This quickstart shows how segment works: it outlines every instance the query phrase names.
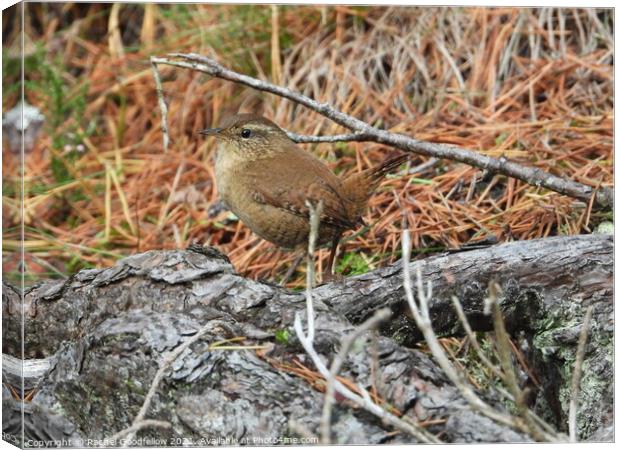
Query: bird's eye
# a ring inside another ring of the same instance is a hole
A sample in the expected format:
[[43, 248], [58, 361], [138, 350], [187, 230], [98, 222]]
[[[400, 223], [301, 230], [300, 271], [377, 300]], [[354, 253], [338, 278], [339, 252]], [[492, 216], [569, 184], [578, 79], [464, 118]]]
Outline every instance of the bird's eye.
[[241, 137], [246, 139], [250, 137], [252, 133], [250, 129], [245, 128], [241, 130]]

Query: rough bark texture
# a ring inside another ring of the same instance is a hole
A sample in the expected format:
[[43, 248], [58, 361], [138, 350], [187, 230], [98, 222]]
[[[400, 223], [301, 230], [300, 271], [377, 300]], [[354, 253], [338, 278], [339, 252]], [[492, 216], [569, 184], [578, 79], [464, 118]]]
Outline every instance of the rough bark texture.
[[[588, 235], [517, 242], [484, 249], [432, 257], [418, 262], [424, 279], [433, 282], [432, 324], [438, 334], [460, 335], [460, 324], [449, 299], [453, 295], [460, 299], [472, 328], [478, 332], [492, 329], [490, 317], [483, 314], [483, 303], [489, 281], [495, 278], [503, 288], [504, 296], [501, 300], [503, 313], [509, 332], [526, 343], [530, 351], [528, 356], [542, 385], [536, 392], [536, 409], [562, 431], [566, 431], [571, 378], [576, 346], [586, 308], [594, 305], [594, 320], [591, 331], [582, 381], [582, 398], [590, 399], [589, 406], [581, 410], [578, 426], [581, 436], [587, 436], [604, 424], [613, 420], [612, 386], [608, 381], [613, 375], [613, 240], [611, 235]], [[355, 323], [364, 320], [378, 307], [389, 306], [395, 311], [405, 312], [402, 287], [400, 263], [368, 274], [346, 280], [337, 293], [329, 286], [319, 287], [315, 296]], [[405, 313], [400, 313], [381, 331], [403, 345], [411, 346], [422, 337]]]
[[[49, 281], [27, 290], [25, 297], [26, 358], [45, 358], [50, 368], [43, 376], [33, 375], [28, 382], [37, 386], [36, 394], [26, 406], [26, 439], [61, 440], [78, 445], [89, 445], [78, 438], [106, 438], [128, 426], [139, 410], [162, 355], [209, 323], [211, 330], [173, 363], [146, 417], [170, 421], [173, 430], [143, 430], [137, 434], [141, 444], [178, 445], [183, 442], [207, 445], [215, 440], [244, 439], [295, 436], [288, 426], [290, 418], [302, 423], [312, 432], [317, 432], [323, 395], [312, 385], [281, 365], [298, 368], [296, 361], [312, 368], [295, 338], [292, 325], [296, 311], [305, 316], [305, 295], [238, 276], [224, 256], [211, 249], [200, 251], [149, 252], [124, 259], [112, 268], [82, 271], [66, 281]], [[612, 236], [590, 235], [512, 243], [475, 251], [435, 256], [414, 263], [434, 285], [433, 324], [444, 335], [462, 333], [448, 299], [457, 294], [475, 330], [487, 330], [491, 327], [481, 308], [489, 278], [495, 277], [503, 287], [502, 306], [510, 332], [529, 346], [529, 358], [543, 387], [535, 392], [534, 406], [561, 429], [566, 422], [570, 377], [577, 339], [586, 306], [594, 305], [593, 324], [586, 355], [578, 421], [581, 438], [606, 436], [613, 419], [613, 306], [612, 301], [613, 243]], [[388, 304], [395, 313], [380, 335], [368, 332], [347, 359], [342, 375], [367, 387], [374, 386], [385, 401], [413, 420], [444, 419], [428, 427], [447, 442], [521, 441], [531, 438], [495, 423], [470, 410], [428, 355], [411, 347], [421, 336], [405, 313], [399, 264], [314, 289], [317, 314], [315, 348], [330, 359], [342, 338], [375, 310]], [[334, 412], [333, 442], [369, 444], [415, 442], [410, 436], [395, 433], [367, 414], [339, 400]], [[3, 298], [4, 354], [19, 356], [21, 347], [20, 301], [18, 292], [5, 284]], [[3, 431], [18, 435], [20, 406], [5, 389], [3, 396]], [[271, 351], [216, 349], [211, 344], [238, 336], [247, 337], [234, 345], [268, 344]], [[489, 398], [500, 409], [502, 401]]]

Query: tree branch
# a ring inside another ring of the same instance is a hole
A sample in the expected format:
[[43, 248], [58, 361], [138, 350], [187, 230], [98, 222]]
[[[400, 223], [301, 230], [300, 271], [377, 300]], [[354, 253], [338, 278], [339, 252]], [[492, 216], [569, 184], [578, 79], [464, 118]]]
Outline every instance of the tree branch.
[[[460, 147], [421, 141], [402, 134], [381, 130], [336, 109], [329, 104], [319, 102], [292, 90], [233, 71], [223, 66], [211, 58], [195, 54], [171, 53], [169, 57], [182, 59], [182, 61], [172, 60], [168, 58], [151, 57], [152, 64], [163, 64], [200, 71], [210, 75], [282, 97], [307, 107], [320, 114], [353, 131], [353, 134], [338, 136], [348, 140], [363, 140], [385, 144], [402, 150], [429, 156], [461, 162], [481, 169], [515, 178], [534, 186], [542, 187], [587, 202], [594, 196], [596, 205], [601, 208], [610, 208], [613, 204], [613, 189], [606, 187], [597, 189], [574, 181], [556, 176], [534, 167], [527, 167], [504, 158], [494, 158]], [[317, 140], [290, 134], [292, 138], [297, 137], [301, 138], [300, 142], [335, 142], [332, 136]]]

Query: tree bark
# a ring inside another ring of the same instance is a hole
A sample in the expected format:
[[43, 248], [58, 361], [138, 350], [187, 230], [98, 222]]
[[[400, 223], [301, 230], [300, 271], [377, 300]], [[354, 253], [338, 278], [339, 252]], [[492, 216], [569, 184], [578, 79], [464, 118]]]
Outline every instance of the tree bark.
[[[172, 445], [187, 442], [210, 445], [209, 439], [245, 439], [294, 436], [288, 425], [291, 418], [316, 433], [322, 406], [321, 381], [309, 382], [299, 364], [312, 368], [291, 329], [296, 312], [305, 317], [305, 294], [237, 276], [226, 257], [211, 248], [200, 251], [153, 251], [128, 257], [108, 269], [83, 270], [66, 281], [47, 281], [25, 291], [25, 358], [44, 359], [50, 370], [34, 377], [35, 395], [25, 408], [27, 439], [70, 440], [74, 445], [98, 445], [81, 439], [103, 439], [129, 426], [140, 408], [163, 353], [173, 349], [208, 323], [214, 328], [174, 362], [146, 417], [170, 421], [173, 430], [143, 430], [136, 435], [154, 445]], [[461, 330], [450, 302], [450, 295], [458, 296], [474, 330], [490, 330], [490, 322], [482, 309], [489, 279], [496, 278], [504, 290], [501, 304], [509, 331], [529, 349], [530, 366], [541, 386], [533, 395], [534, 408], [557, 426], [565, 430], [572, 365], [585, 307], [594, 305], [593, 324], [586, 353], [578, 424], [581, 437], [602, 435], [613, 421], [613, 306], [612, 302], [613, 242], [612, 236], [589, 235], [510, 243], [480, 250], [439, 255], [411, 263], [413, 274], [419, 265], [425, 280], [433, 281], [432, 320], [437, 333], [460, 336]], [[347, 360], [342, 375], [375, 390], [390, 405], [412, 420], [429, 421], [428, 429], [447, 442], [519, 441], [532, 439], [469, 410], [457, 389], [451, 385], [428, 355], [412, 347], [421, 337], [404, 308], [400, 263], [315, 289], [316, 327], [315, 348], [330, 360], [343, 336], [381, 307], [390, 306], [395, 314], [380, 334], [367, 333]], [[333, 437], [336, 443], [413, 443], [412, 437], [395, 433], [368, 415], [340, 401], [334, 410]], [[20, 295], [16, 289], [5, 284], [3, 295], [4, 354], [19, 356], [21, 347]], [[14, 434], [21, 405], [3, 390], [4, 432]], [[267, 350], [218, 349], [214, 342], [244, 336], [236, 345], [267, 345]], [[503, 409], [502, 402], [492, 396], [486, 400]], [[4, 364], [3, 371], [8, 377], [11, 365]]]

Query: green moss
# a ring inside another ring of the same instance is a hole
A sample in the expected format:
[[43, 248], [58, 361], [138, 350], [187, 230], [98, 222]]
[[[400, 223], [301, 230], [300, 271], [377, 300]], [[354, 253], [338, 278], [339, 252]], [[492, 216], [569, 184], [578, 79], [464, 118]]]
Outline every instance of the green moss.
[[[572, 379], [576, 356], [578, 338], [585, 314], [583, 306], [577, 302], [565, 302], [566, 307], [554, 313], [547, 313], [534, 328], [543, 330], [534, 336], [533, 340], [534, 348], [540, 352], [543, 362], [554, 365], [558, 368], [559, 379], [555, 381], [558, 386], [558, 398], [564, 417], [568, 416]], [[580, 404], [587, 404], [593, 407], [606, 403], [605, 397], [609, 392], [609, 379], [602, 379], [602, 374], [608, 372], [600, 367], [590, 367], [590, 362], [592, 356], [587, 353], [582, 370], [582, 376], [579, 393]], [[613, 339], [604, 338], [602, 333], [597, 332], [597, 324], [592, 322], [589, 340], [588, 351], [604, 355], [604, 359], [612, 365], [613, 345]], [[580, 408], [577, 415], [577, 422], [578, 434], [584, 437], [588, 435], [600, 426], [593, 412]]]
[[350, 276], [363, 274], [368, 272], [370, 268], [369, 262], [375, 257], [369, 258], [362, 256], [364, 254], [352, 253], [346, 253], [340, 260], [336, 268], [337, 273], [350, 275]]
[[135, 380], [131, 379], [127, 379], [126, 381], [125, 379], [125, 385], [126, 385], [129, 392], [143, 396], [146, 395], [146, 391], [141, 383]]
[[[599, 405], [605, 402], [604, 396], [610, 380], [604, 380], [599, 377], [596, 372], [589, 367], [588, 361], [584, 361], [581, 381], [579, 391], [579, 404]], [[566, 363], [563, 367], [562, 379], [565, 381], [560, 388], [559, 397], [564, 413], [568, 416], [569, 405], [571, 394], [571, 384], [574, 365], [574, 360]], [[577, 419], [577, 431], [579, 436], [587, 436], [597, 429], [600, 424], [593, 421], [588, 411], [578, 410]]]
[[566, 358], [570, 358], [570, 354], [566, 354], [567, 350], [574, 353], [573, 345], [569, 348], [559, 342], [558, 337], [564, 335], [570, 334], [582, 321], [582, 314], [575, 310], [575, 307], [571, 307], [569, 311], [559, 311], [554, 314], [549, 312], [541, 317], [538, 322], [533, 328], [540, 331], [534, 335], [533, 342], [536, 349], [541, 352], [543, 358], [551, 356]]
[[594, 231], [594, 233], [601, 234], [613, 234], [614, 230], [614, 225], [612, 221], [603, 221], [597, 225]]
[[276, 330], [275, 332], [275, 336], [276, 342], [277, 342], [281, 344], [289, 344], [290, 334], [288, 330], [289, 329], [282, 329], [280, 330]]

